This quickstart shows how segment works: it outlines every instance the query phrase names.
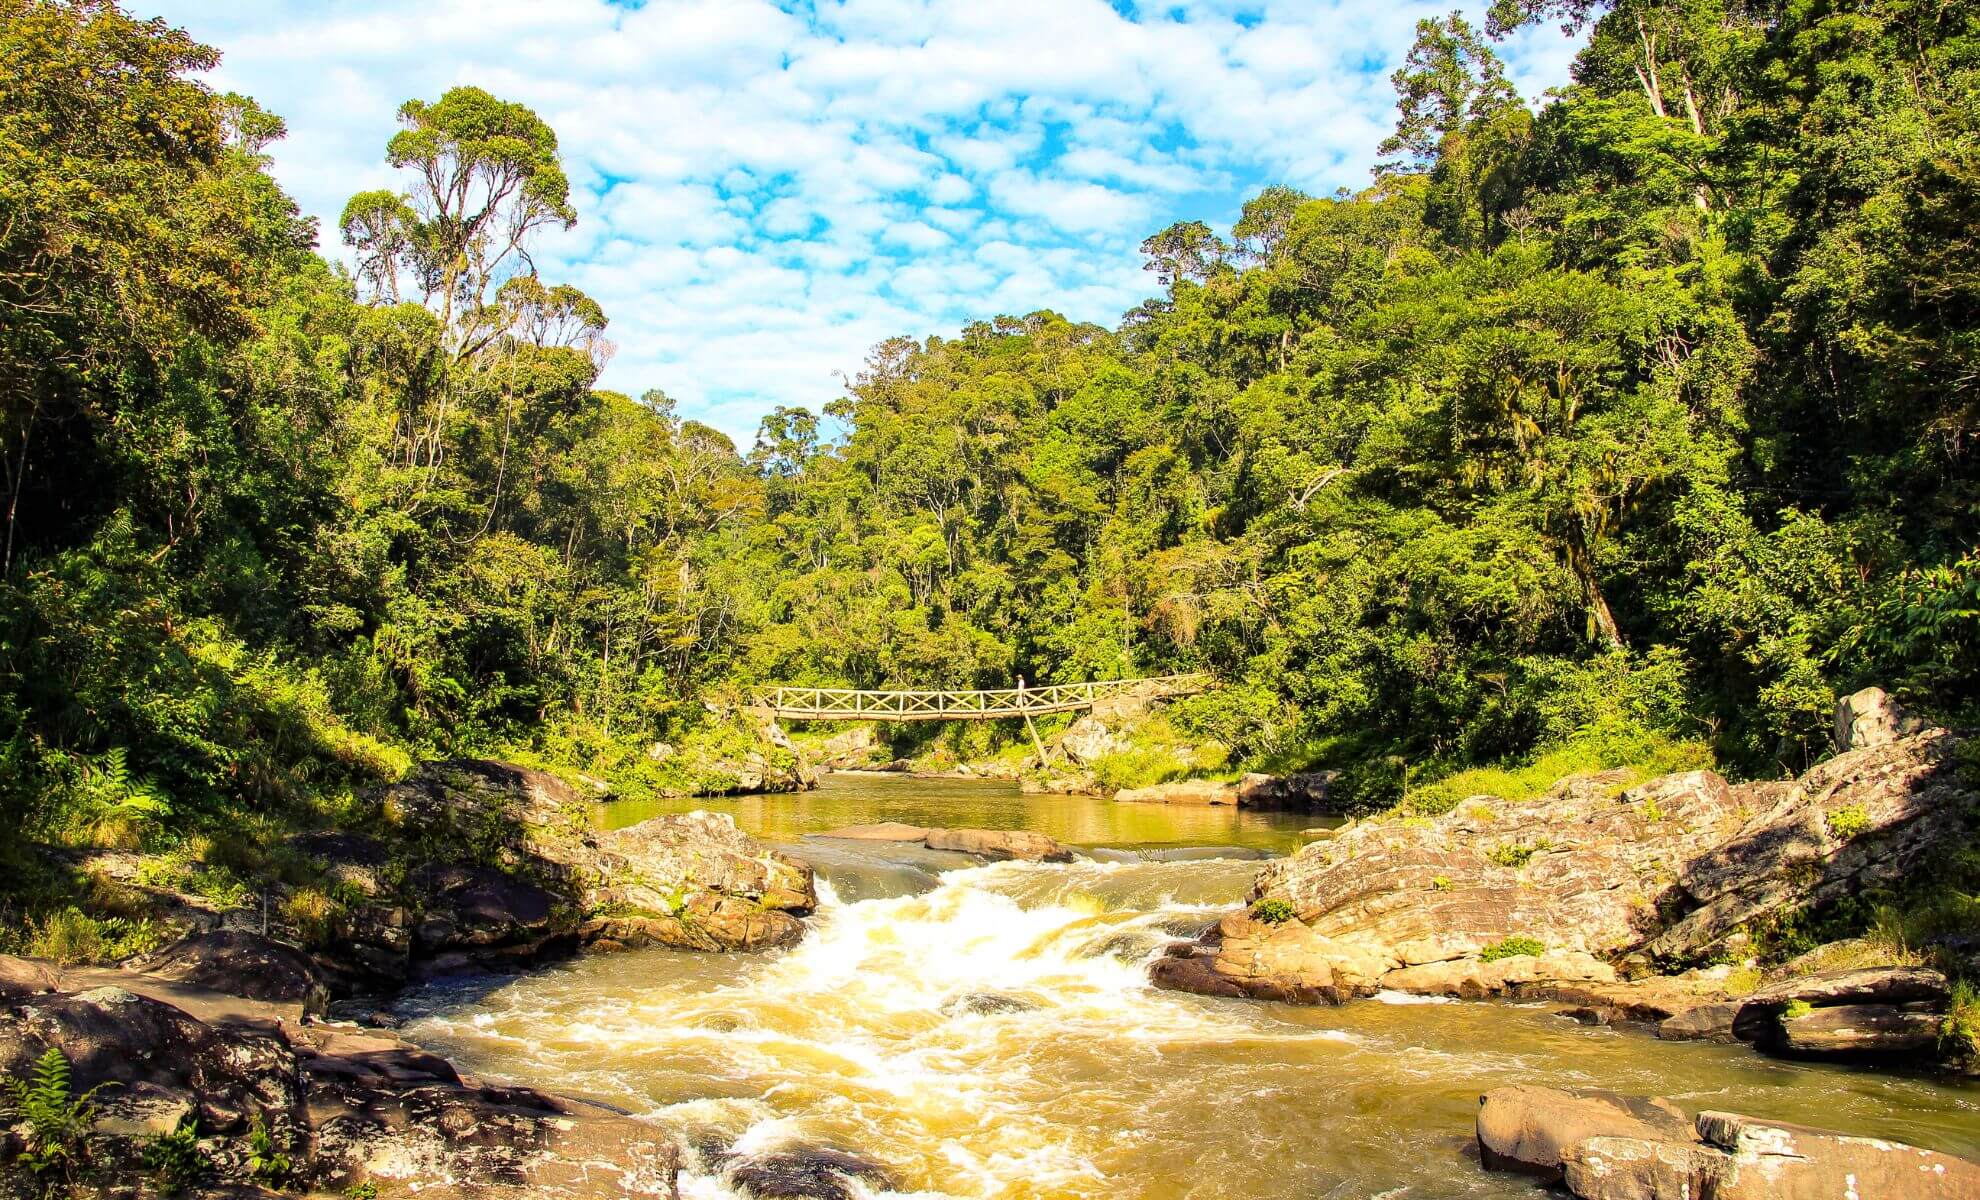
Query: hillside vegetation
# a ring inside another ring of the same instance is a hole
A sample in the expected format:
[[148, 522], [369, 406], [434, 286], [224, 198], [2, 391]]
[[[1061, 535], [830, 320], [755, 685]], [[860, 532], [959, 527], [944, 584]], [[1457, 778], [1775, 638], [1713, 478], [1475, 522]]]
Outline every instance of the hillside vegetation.
[[[1110, 329], [1040, 311], [877, 346], [841, 396], [769, 414], [749, 449], [678, 413], [666, 394], [598, 391], [609, 317], [584, 293], [535, 274], [532, 239], [578, 220], [553, 133], [531, 110], [469, 86], [408, 103], [380, 139], [400, 186], [353, 197], [337, 229], [315, 229], [267, 173], [279, 117], [197, 82], [217, 51], [98, 0], [0, 0], [0, 819], [39, 842], [171, 850], [277, 827], [362, 821], [362, 790], [425, 757], [489, 753], [598, 776], [626, 792], [694, 787], [686, 752], [741, 736], [711, 712], [751, 682], [988, 686], [1209, 669], [1225, 686], [1170, 711], [1176, 727], [1229, 749], [1232, 767], [1342, 765], [1357, 804], [1378, 807], [1456, 771], [1550, 755], [1582, 766], [1706, 759], [1755, 777], [1802, 769], [1822, 753], [1837, 692], [1875, 681], [1944, 716], [1980, 700], [1980, 7], [1906, 0], [1500, 0], [1483, 31], [1456, 17], [1423, 23], [1396, 80], [1401, 118], [1367, 189], [1318, 198], [1274, 186], [1249, 201], [1229, 237], [1184, 221], [1146, 240], [1154, 296]], [[1490, 39], [1535, 20], [1586, 32], [1572, 84], [1536, 107], [1512, 92]]]

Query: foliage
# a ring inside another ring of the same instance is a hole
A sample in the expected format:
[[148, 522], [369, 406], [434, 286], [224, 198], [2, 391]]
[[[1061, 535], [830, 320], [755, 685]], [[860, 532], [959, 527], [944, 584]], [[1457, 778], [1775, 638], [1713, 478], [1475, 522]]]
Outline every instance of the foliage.
[[1479, 954], [1480, 961], [1488, 963], [1512, 957], [1538, 957], [1545, 952], [1545, 945], [1536, 939], [1520, 935], [1513, 935], [1484, 947]]
[[252, 1116], [247, 1138], [248, 1145], [247, 1164], [250, 1174], [254, 1179], [277, 1186], [286, 1180], [292, 1169], [291, 1158], [279, 1148], [261, 1115], [257, 1113]]
[[1873, 828], [1873, 822], [1865, 808], [1860, 804], [1849, 804], [1828, 811], [1825, 815], [1825, 824], [1831, 836], [1842, 841], [1849, 841]]
[[343, 1194], [347, 1200], [376, 1200], [378, 1193], [376, 1185], [368, 1181], [361, 1181], [345, 1188]]
[[211, 1164], [199, 1144], [196, 1114], [187, 1113], [172, 1131], [154, 1136], [144, 1144], [141, 1153], [141, 1163], [154, 1177], [164, 1194], [175, 1195], [194, 1189], [211, 1170]]
[[1793, 1021], [1809, 1015], [1813, 1012], [1813, 1006], [1805, 1000], [1790, 1000], [1780, 1013], [1780, 1020], [1785, 1021]]
[[1278, 898], [1266, 898], [1258, 901], [1251, 907], [1250, 914], [1253, 919], [1269, 924], [1279, 924], [1296, 917], [1296, 910], [1288, 901]]
[[109, 1085], [100, 1085], [80, 1094], [73, 1093], [69, 1061], [59, 1048], [50, 1045], [34, 1063], [26, 1079], [14, 1078], [5, 1081], [10, 1107], [24, 1142], [17, 1161], [26, 1167], [44, 1191], [67, 1185], [88, 1158], [88, 1139], [97, 1112], [96, 1095]]
[[[352, 197], [335, 231], [357, 260], [351, 277], [312, 252], [318, 233], [267, 170], [281, 119], [207, 86], [218, 51], [94, 0], [0, 0], [0, 683], [0, 816], [27, 841], [161, 851], [234, 829], [260, 836], [368, 819], [358, 796], [422, 758], [494, 753], [607, 780], [626, 797], [731, 789], [761, 741], [726, 715], [754, 683], [983, 686], [1209, 670], [1223, 686], [1171, 709], [1168, 729], [1099, 764], [1108, 782], [1329, 767], [1344, 810], [1446, 812], [1469, 794], [1530, 797], [1567, 773], [1713, 765], [1747, 776], [1800, 771], [1825, 752], [1836, 695], [1878, 681], [1925, 710], [1957, 715], [1980, 705], [1980, 486], [1972, 315], [1980, 295], [1980, 16], [1919, 1], [1750, 8], [1712, 0], [1502, 0], [1481, 32], [1461, 16], [1421, 22], [1396, 77], [1399, 122], [1370, 187], [1323, 198], [1267, 187], [1228, 233], [1182, 219], [1143, 244], [1156, 294], [1109, 329], [1045, 311], [975, 320], [949, 336], [887, 339], [825, 404], [775, 408], [745, 452], [652, 388], [637, 398], [597, 388], [609, 314], [575, 287], [539, 276], [534, 239], [579, 220], [553, 128], [531, 109], [468, 84], [404, 104], [380, 144], [395, 184]], [[1571, 85], [1532, 108], [1515, 93], [1492, 39], [1544, 19], [1583, 34]], [[55, 926], [66, 954], [99, 955], [63, 898], [7, 883], [9, 910]], [[1013, 730], [903, 735], [918, 754], [1000, 754], [1023, 740]], [[186, 859], [176, 884], [237, 896], [215, 863]], [[271, 856], [228, 871], [245, 888], [282, 869]]]
[[23, 948], [30, 955], [47, 958], [65, 966], [115, 962], [153, 951], [169, 940], [173, 933], [162, 924], [145, 917], [96, 916], [72, 906], [50, 912], [29, 925]]
[[1537, 854], [1551, 848], [1551, 843], [1543, 838], [1530, 843], [1520, 842], [1499, 843], [1486, 851], [1485, 858], [1494, 864], [1515, 869], [1522, 868]]

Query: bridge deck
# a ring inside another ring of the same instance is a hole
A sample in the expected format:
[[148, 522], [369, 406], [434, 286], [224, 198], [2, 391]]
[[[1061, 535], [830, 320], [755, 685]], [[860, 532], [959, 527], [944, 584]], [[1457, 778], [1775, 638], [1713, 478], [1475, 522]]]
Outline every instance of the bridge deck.
[[753, 692], [752, 705], [780, 717], [809, 720], [975, 720], [1027, 716], [1088, 709], [1100, 700], [1123, 696], [1168, 697], [1198, 693], [1210, 685], [1208, 675], [1184, 674], [1149, 678], [983, 690], [868, 690], [779, 686], [769, 686]]

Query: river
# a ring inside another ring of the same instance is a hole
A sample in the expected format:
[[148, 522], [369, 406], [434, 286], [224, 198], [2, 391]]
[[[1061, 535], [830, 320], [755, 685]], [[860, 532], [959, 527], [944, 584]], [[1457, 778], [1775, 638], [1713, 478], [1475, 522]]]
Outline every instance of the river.
[[[1307, 1009], [1152, 991], [1144, 965], [1166, 939], [1192, 933], [1241, 899], [1262, 854], [1289, 851], [1312, 819], [1232, 810], [1119, 805], [1087, 797], [1025, 797], [1008, 785], [835, 775], [816, 793], [605, 812], [612, 824], [691, 806], [732, 812], [742, 828], [814, 862], [823, 902], [802, 945], [751, 957], [654, 950], [589, 957], [529, 976], [442, 981], [402, 1000], [408, 1036], [451, 1055], [465, 1068], [602, 1100], [679, 1130], [690, 1147], [682, 1195], [700, 1200], [738, 1196], [725, 1174], [739, 1159], [797, 1147], [841, 1149], [885, 1165], [895, 1190], [855, 1183], [850, 1196], [1255, 1200], [1538, 1196], [1528, 1183], [1479, 1170], [1469, 1138], [1479, 1093], [1507, 1082], [1594, 1087], [1671, 1096], [1689, 1109], [1728, 1108], [1980, 1156], [1980, 1087], [1765, 1059], [1742, 1047], [1663, 1042], [1636, 1032], [1578, 1026], [1541, 1005], [1406, 1002], [1404, 996]], [[1039, 829], [1092, 855], [1071, 865], [978, 864], [914, 846], [824, 841], [814, 834], [843, 824], [879, 821]]]

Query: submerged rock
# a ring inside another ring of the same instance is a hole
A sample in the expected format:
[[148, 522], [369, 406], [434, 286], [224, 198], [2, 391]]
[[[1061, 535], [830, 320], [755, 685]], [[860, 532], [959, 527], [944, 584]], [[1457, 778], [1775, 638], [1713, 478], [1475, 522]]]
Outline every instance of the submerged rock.
[[792, 1148], [743, 1158], [725, 1171], [726, 1180], [754, 1200], [853, 1200], [855, 1194], [848, 1181], [857, 1180], [875, 1187], [891, 1188], [890, 1176], [884, 1166], [845, 1152], [813, 1148]]
[[901, 843], [920, 843], [929, 849], [969, 854], [994, 861], [1013, 859], [1032, 862], [1070, 862], [1074, 856], [1071, 850], [1045, 834], [1024, 830], [1007, 830], [926, 828], [894, 822], [838, 828], [811, 836], [848, 840]]
[[1026, 830], [938, 829], [928, 831], [925, 844], [929, 849], [959, 852], [995, 860], [1013, 859], [1032, 862], [1070, 862], [1074, 856], [1070, 850], [1046, 835]]

